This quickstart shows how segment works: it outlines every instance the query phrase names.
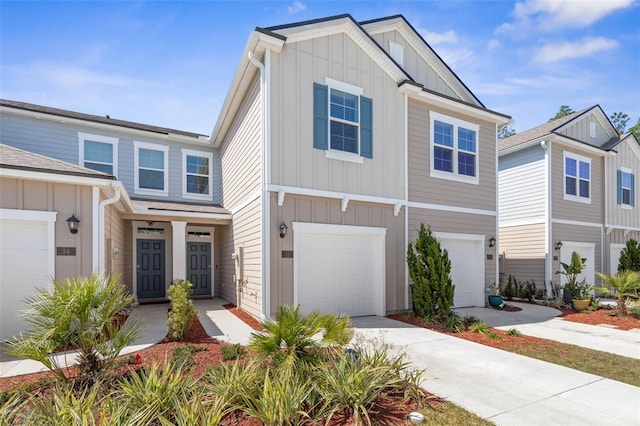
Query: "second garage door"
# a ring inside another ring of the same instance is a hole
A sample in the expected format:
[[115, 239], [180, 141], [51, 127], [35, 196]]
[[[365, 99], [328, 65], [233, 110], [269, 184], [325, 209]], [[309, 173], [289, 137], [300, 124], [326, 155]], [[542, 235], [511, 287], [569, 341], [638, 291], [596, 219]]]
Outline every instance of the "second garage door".
[[476, 306], [481, 307], [485, 306], [484, 293], [485, 282], [484, 273], [484, 253], [483, 249], [484, 235], [477, 235], [446, 233], [434, 233], [440, 241], [442, 248], [447, 249], [452, 268], [451, 273], [452, 281], [455, 286], [454, 299], [454, 307], [467, 307]]
[[317, 224], [294, 222], [294, 304], [299, 304], [301, 311], [307, 313], [317, 309], [323, 312], [344, 313], [352, 316], [385, 315], [384, 295], [385, 289], [385, 239], [386, 229], [381, 228]]

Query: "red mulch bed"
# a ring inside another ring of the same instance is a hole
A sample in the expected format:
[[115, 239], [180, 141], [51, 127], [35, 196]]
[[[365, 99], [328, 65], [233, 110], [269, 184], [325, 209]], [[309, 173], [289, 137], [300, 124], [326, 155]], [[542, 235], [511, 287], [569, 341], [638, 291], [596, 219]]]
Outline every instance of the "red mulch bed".
[[264, 329], [258, 320], [253, 317], [244, 311], [241, 310], [232, 304], [224, 304], [223, 307], [228, 310], [235, 315], [244, 322], [257, 331], [264, 331]]
[[640, 329], [640, 319], [630, 316], [619, 316], [618, 308], [612, 309], [599, 309], [595, 311], [576, 312], [576, 311], [570, 308], [563, 307], [559, 309], [562, 311], [562, 316], [565, 320], [587, 324], [596, 325], [604, 324], [614, 326], [621, 330]]

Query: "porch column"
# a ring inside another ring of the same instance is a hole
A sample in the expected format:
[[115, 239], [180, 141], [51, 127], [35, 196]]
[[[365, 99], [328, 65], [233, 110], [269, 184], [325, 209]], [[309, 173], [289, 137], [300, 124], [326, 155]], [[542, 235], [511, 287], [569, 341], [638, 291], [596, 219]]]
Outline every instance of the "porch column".
[[173, 272], [172, 280], [179, 279], [186, 279], [186, 228], [187, 222], [175, 221], [171, 221], [172, 229], [172, 248], [173, 254], [172, 258]]

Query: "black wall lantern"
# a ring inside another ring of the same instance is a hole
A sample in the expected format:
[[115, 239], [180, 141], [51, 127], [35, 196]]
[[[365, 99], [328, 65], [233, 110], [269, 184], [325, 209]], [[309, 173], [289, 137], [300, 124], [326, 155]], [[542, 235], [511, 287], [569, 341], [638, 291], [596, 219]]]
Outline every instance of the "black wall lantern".
[[560, 250], [563, 245], [562, 241], [558, 241], [555, 245], [555, 249], [558, 250]]
[[68, 223], [69, 230], [71, 234], [77, 234], [78, 230], [78, 225], [80, 221], [74, 214], [65, 221]]
[[279, 228], [279, 234], [280, 238], [284, 238], [286, 235], [288, 228], [288, 227], [283, 221], [280, 225]]
[[492, 248], [494, 247], [496, 242], [496, 238], [492, 236], [489, 240], [489, 247]]

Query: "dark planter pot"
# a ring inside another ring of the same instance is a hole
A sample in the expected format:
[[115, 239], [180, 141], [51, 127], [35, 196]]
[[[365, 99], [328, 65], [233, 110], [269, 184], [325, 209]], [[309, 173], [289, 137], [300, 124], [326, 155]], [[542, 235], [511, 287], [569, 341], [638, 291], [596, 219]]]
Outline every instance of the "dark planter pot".
[[564, 305], [569, 306], [572, 304], [572, 300], [576, 295], [575, 291], [565, 288], [563, 290], [563, 301]]
[[489, 305], [494, 308], [497, 308], [501, 306], [504, 302], [502, 297], [498, 295], [489, 295], [488, 298]]

